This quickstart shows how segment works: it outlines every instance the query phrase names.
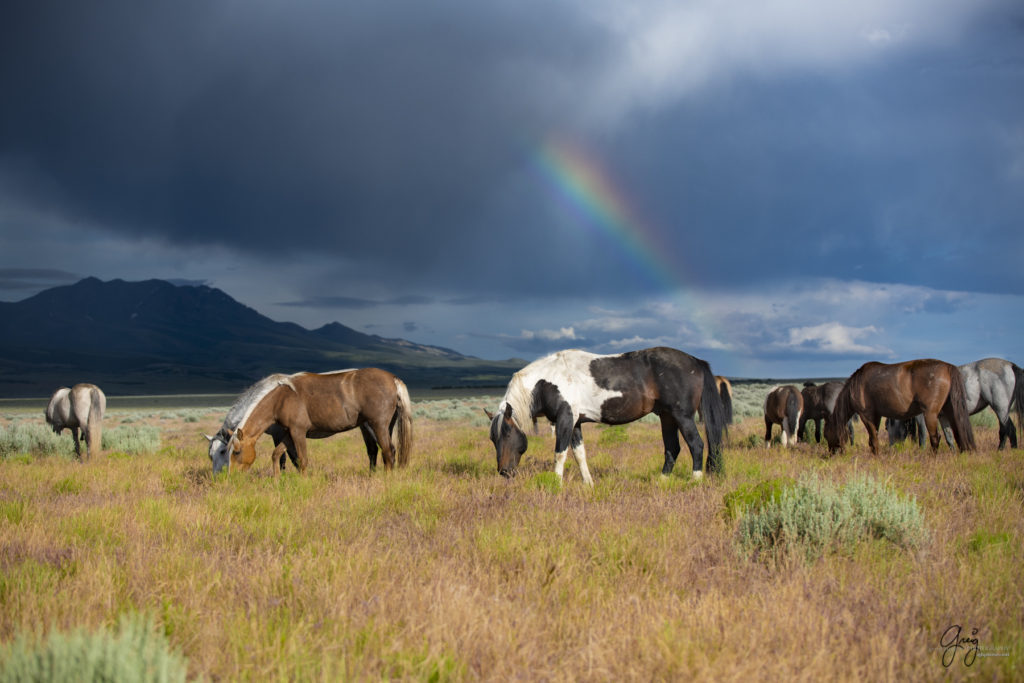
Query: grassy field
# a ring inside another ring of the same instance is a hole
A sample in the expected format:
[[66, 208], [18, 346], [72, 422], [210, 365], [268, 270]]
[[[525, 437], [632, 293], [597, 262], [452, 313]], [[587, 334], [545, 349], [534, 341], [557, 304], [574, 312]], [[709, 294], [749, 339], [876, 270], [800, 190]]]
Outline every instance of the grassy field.
[[[570, 457], [563, 488], [551, 476], [553, 440], [545, 427], [532, 437], [519, 476], [509, 483], [498, 477], [481, 407], [494, 408], [498, 398], [458, 398], [416, 403], [416, 448], [407, 469], [370, 474], [358, 432], [312, 443], [309, 473], [273, 476], [267, 442], [253, 471], [212, 479], [202, 432], [215, 431], [226, 408], [111, 409], [104, 428], [114, 434], [103, 455], [84, 465], [69, 459], [70, 439], [25, 448], [11, 435], [36, 431], [43, 410], [0, 412], [0, 434], [8, 444], [0, 462], [0, 650], [17, 639], [38, 643], [51, 630], [108, 630], [127, 614], [147, 616], [187, 661], [189, 676], [215, 680], [478, 679], [508, 680], [843, 679], [873, 680], [1020, 679], [1024, 676], [1024, 545], [1024, 451], [997, 452], [995, 427], [978, 421], [976, 454], [926, 453], [902, 444], [871, 457], [861, 429], [855, 447], [830, 460], [823, 445], [763, 449], [759, 402], [767, 388], [752, 387], [725, 450], [726, 475], [693, 484], [683, 455], [673, 477], [661, 479], [661, 434], [656, 421], [583, 429], [595, 490], [584, 487]], [[776, 533], [775, 546], [751, 546], [741, 530], [758, 510], [726, 503], [761, 498], [764, 506], [802, 481], [848, 488], [865, 478], [878, 484], [924, 525], [910, 543], [895, 539], [880, 526], [861, 540], [838, 537], [816, 553], [786, 552], [785, 533]], [[946, 651], [954, 624], [971, 643]]]

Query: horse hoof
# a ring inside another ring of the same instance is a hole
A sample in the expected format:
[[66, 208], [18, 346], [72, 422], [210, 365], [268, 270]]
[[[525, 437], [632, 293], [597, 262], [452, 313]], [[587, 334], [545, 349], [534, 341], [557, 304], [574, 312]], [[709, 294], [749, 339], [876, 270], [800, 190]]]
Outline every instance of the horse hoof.
[[703, 477], [703, 471], [699, 470], [694, 470], [692, 476], [693, 476], [693, 480], [701, 480]]

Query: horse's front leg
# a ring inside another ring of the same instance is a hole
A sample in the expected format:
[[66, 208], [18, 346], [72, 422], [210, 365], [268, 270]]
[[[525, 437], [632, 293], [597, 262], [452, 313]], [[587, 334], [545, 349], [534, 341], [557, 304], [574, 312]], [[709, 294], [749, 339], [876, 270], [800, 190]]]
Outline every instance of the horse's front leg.
[[927, 430], [930, 445], [932, 449], [933, 453], [937, 453], [941, 438], [940, 433], [939, 422], [937, 413], [927, 411], [924, 415], [925, 426]]
[[295, 452], [296, 467], [301, 472], [305, 472], [308, 464], [307, 453], [307, 448], [306, 429], [301, 427], [294, 427], [289, 429], [289, 433]]
[[823, 420], [819, 418], [814, 420], [815, 426], [815, 435], [816, 443], [820, 443], [822, 435], [822, 424]]
[[[583, 442], [581, 426], [577, 425], [573, 430], [572, 449], [574, 458], [580, 470], [582, 478], [586, 484], [593, 488], [594, 484], [587, 465], [585, 449]], [[564, 464], [564, 454], [563, 456], [563, 466]]]
[[371, 470], [375, 469], [377, 464], [378, 450], [378, 444], [376, 438], [373, 433], [368, 424], [364, 423], [360, 425], [360, 430], [366, 449], [369, 461], [369, 466]]
[[770, 448], [771, 441], [772, 437], [772, 432], [773, 424], [771, 420], [766, 416], [764, 419], [765, 423], [765, 433], [764, 440], [765, 448]]
[[869, 444], [872, 454], [878, 455], [878, 432], [881, 420], [881, 416], [869, 416], [861, 414], [860, 417], [868, 434]]

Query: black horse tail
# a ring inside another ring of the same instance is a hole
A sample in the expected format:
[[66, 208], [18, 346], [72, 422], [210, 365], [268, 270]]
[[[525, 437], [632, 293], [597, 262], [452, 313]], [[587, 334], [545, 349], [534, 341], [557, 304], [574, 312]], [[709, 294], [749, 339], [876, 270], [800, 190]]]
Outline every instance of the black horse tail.
[[1022, 436], [1024, 436], [1024, 370], [1011, 362], [1015, 378], [1015, 383], [1012, 395], [1012, 402], [1018, 419], [1016, 428], [1022, 430]]
[[708, 473], [719, 473], [723, 472], [722, 453], [722, 434], [725, 427], [725, 411], [715, 378], [708, 364], [702, 360], [703, 370], [703, 383], [700, 407], [705, 424], [705, 434], [708, 446], [706, 469]]
[[801, 401], [802, 397], [799, 392], [793, 391], [788, 391], [786, 401], [786, 416], [789, 426], [789, 432], [793, 435], [797, 435], [798, 426], [800, 414], [802, 411]]
[[951, 383], [947, 401], [954, 437], [960, 451], [972, 451], [976, 449], [972, 428], [966, 403], [966, 395], [963, 379], [961, 374], [956, 366], [950, 365]]
[[[720, 383], [719, 390], [720, 397], [724, 411], [723, 419], [727, 429], [728, 425], [733, 422], [733, 406], [731, 389], [728, 382], [724, 381]], [[1019, 379], [1017, 383], [1024, 387], [1024, 383], [1021, 383]]]
[[397, 397], [395, 419], [393, 425], [393, 444], [396, 451], [396, 461], [399, 466], [407, 466], [413, 443], [412, 416], [412, 408], [411, 401], [407, 387], [404, 382], [396, 377], [395, 381]]

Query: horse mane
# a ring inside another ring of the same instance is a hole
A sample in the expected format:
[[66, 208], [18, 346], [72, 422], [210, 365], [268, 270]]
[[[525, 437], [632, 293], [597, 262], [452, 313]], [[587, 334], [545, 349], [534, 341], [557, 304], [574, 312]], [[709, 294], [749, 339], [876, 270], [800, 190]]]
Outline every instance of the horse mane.
[[520, 430], [526, 433], [528, 422], [532, 421], [532, 415], [533, 387], [528, 387], [522, 371], [514, 374], [507, 388], [503, 403], [512, 406], [512, 420]]
[[837, 397], [832, 412], [826, 417], [826, 434], [833, 432], [838, 435], [840, 445], [845, 445], [850, 437], [845, 425], [850, 419], [853, 413], [852, 400], [852, 393], [855, 388], [859, 388], [862, 382], [863, 365], [845, 382]]
[[288, 375], [276, 373], [262, 379], [248, 388], [236, 401], [227, 414], [220, 432], [226, 437], [228, 431], [234, 431], [247, 420], [249, 416], [262, 399], [279, 386], [288, 386], [294, 391], [296, 390], [290, 379], [298, 374]]

